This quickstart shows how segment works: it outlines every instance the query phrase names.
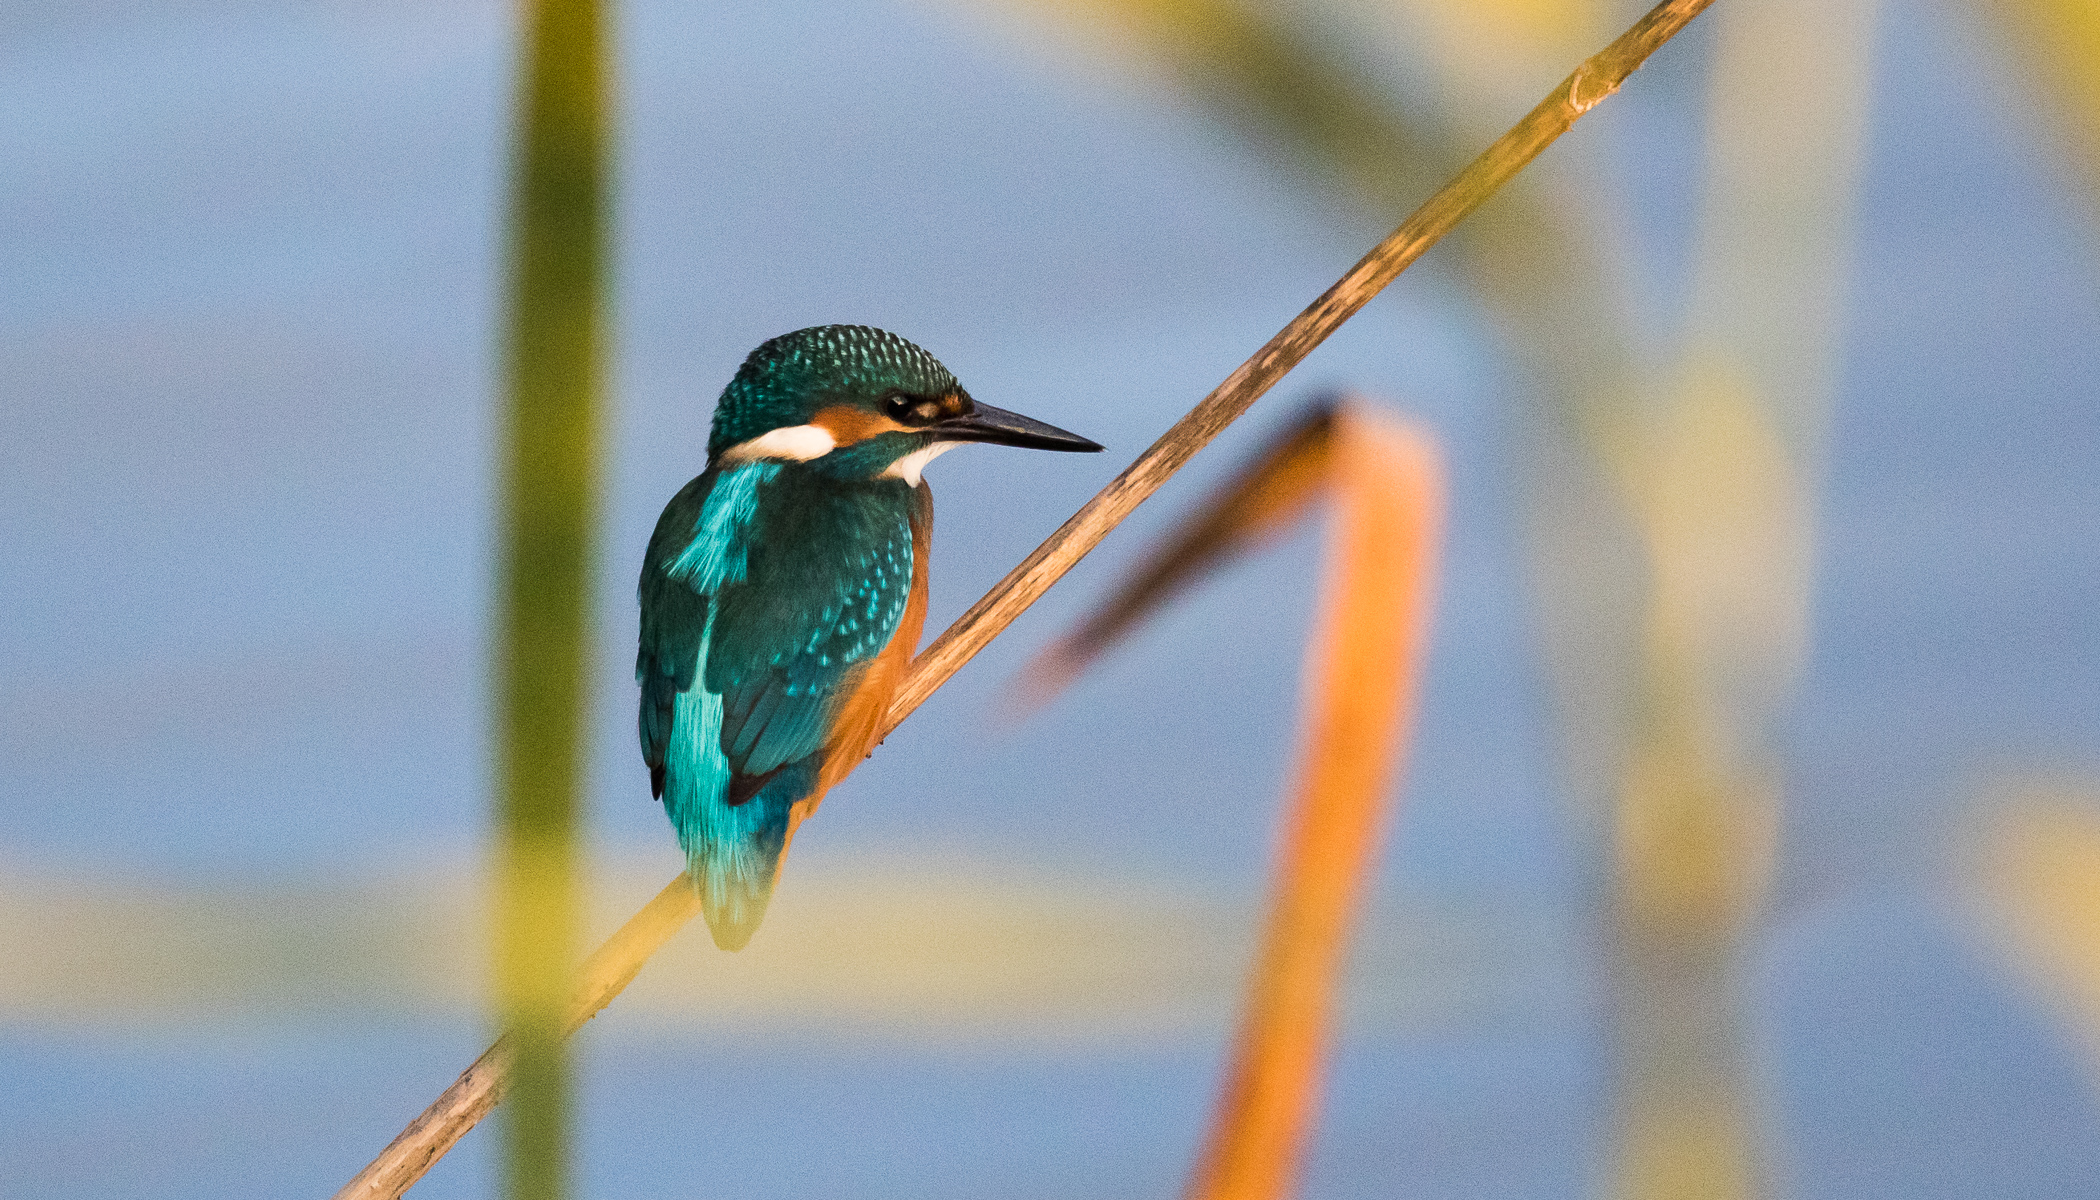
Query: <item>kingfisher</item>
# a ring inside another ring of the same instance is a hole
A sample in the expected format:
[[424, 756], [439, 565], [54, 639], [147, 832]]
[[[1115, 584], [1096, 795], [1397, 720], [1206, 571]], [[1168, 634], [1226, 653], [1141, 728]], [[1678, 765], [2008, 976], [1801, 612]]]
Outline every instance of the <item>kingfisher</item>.
[[714, 941], [723, 950], [741, 950], [761, 922], [792, 835], [826, 793], [871, 751], [921, 635], [926, 609], [932, 501], [921, 473], [932, 459], [957, 445], [975, 441], [1057, 451], [1099, 452], [1097, 443], [1038, 421], [976, 402], [933, 355], [897, 335], [865, 326], [835, 325], [800, 329], [765, 342], [748, 356], [717, 401], [704, 470], [668, 502], [650, 539], [639, 583], [639, 736], [652, 787], [675, 830]]

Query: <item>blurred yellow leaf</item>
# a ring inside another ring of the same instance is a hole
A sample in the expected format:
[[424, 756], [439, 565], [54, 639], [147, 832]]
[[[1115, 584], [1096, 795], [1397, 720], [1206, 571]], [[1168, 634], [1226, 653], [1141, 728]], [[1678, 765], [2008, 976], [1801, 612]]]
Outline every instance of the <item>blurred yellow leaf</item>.
[[[803, 883], [780, 898], [765, 942], [738, 956], [719, 955], [706, 939], [674, 939], [623, 996], [620, 1028], [684, 1040], [827, 1039], [848, 1044], [925, 1047], [958, 1054], [1009, 1054], [1017, 1044], [1052, 1051], [1216, 1037], [1227, 1028], [1253, 943], [1251, 903], [1208, 882], [1011, 859], [863, 847], [803, 850]], [[483, 879], [475, 862], [438, 860], [380, 878], [274, 884], [167, 884], [125, 875], [59, 873], [10, 862], [0, 873], [0, 1026], [93, 1039], [155, 1029], [297, 1021], [474, 1020], [492, 999]], [[1435, 1031], [1531, 1017], [1540, 1004], [1563, 1003], [1569, 968], [1553, 911], [1529, 902], [1474, 899], [1382, 909], [1368, 920], [1343, 1007], [1352, 1028], [1381, 1033]], [[592, 862], [591, 933], [609, 931], [657, 889], [667, 854]]]
[[1505, 92], [1520, 96], [1536, 88], [1541, 73], [1550, 75], [1557, 66], [1606, 35], [1622, 11], [1603, 0], [1403, 0], [1397, 5], [1356, 0], [1368, 17], [1383, 9], [1396, 37], [1408, 35], [1424, 44], [1433, 63], [1462, 94], [1482, 98]]
[[2089, 807], [2042, 801], [2019, 806], [1987, 836], [1978, 874], [1985, 913], [2017, 965], [2060, 1007], [2087, 1048], [2100, 1056], [2100, 817]]
[[2011, 74], [2034, 88], [2069, 147], [2071, 158], [2084, 175], [2095, 217], [2100, 217], [2100, 3], [2095, 0], [1977, 0], [1982, 11], [1991, 18], [2023, 69]]
[[1875, 0], [1767, 0], [1719, 9], [1708, 97], [1707, 180], [1676, 378], [1649, 390], [1637, 420], [1619, 425], [1604, 449], [1638, 532], [1648, 576], [1614, 827], [1617, 953], [1613, 965], [1621, 1095], [1614, 1192], [1627, 1200], [1747, 1197], [1760, 1191], [1753, 1101], [1740, 1026], [1737, 945], [1763, 908], [1776, 857], [1781, 805], [1774, 727], [1787, 707], [1806, 651], [1815, 507], [1812, 490], [1835, 386], [1852, 223], [1864, 138]]

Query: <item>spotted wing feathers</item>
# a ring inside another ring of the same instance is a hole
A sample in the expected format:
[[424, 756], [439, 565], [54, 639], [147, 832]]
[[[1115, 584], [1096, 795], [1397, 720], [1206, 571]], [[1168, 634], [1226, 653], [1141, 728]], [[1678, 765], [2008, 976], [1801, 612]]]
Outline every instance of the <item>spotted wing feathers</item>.
[[639, 728], [644, 758], [689, 860], [715, 940], [726, 949], [743, 945], [763, 915], [795, 806], [816, 789], [837, 709], [895, 633], [909, 599], [913, 576], [912, 499], [892, 480], [861, 487], [800, 479], [773, 462], [754, 462], [703, 475], [672, 500], [658, 524], [641, 580], [642, 628], [636, 675], [642, 691]]

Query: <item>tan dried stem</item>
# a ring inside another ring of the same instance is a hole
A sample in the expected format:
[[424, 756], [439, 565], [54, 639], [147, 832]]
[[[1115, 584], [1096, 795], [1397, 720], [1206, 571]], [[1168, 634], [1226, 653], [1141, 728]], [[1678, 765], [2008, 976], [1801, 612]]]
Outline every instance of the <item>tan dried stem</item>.
[[[1714, 0], [1663, 0], [1603, 50], [1587, 59], [1541, 102], [1454, 177], [1162, 436], [918, 656], [886, 718], [885, 733], [895, 728], [1188, 461], [1353, 315], [1621, 84]], [[510, 1063], [508, 1046], [501, 1039], [337, 1194], [335, 1200], [390, 1200], [401, 1195], [500, 1100]], [[622, 991], [649, 957], [699, 911], [697, 899], [681, 874], [586, 962], [569, 1018], [572, 1032]]]

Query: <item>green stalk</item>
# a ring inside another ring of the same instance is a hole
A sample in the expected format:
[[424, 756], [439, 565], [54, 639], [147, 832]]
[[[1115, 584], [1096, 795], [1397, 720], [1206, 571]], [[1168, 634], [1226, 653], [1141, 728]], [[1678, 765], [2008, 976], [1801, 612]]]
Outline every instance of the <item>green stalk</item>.
[[567, 1193], [571, 1115], [563, 1020], [580, 943], [576, 837], [582, 760], [592, 537], [596, 521], [607, 166], [606, 73], [601, 12], [595, 0], [529, 0], [510, 229], [507, 417], [503, 482], [503, 622], [498, 667], [500, 843], [497, 954], [502, 1015], [516, 1055], [505, 1131], [504, 1186], [513, 1200], [558, 1200]]

